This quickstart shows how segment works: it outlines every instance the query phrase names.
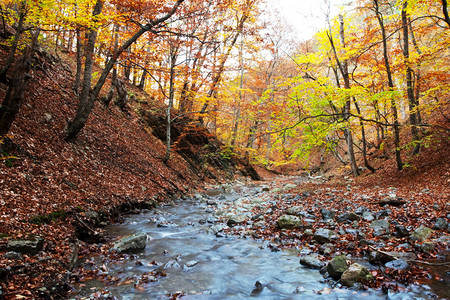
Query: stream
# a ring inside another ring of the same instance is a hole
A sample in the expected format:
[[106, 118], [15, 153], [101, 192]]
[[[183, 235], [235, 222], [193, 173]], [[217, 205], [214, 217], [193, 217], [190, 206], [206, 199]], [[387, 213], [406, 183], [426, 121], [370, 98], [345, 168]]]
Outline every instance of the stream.
[[[432, 294], [427, 286], [408, 286], [405, 292], [386, 295], [379, 291], [359, 291], [343, 288], [333, 287], [334, 282], [325, 280], [317, 270], [305, 268], [299, 264], [298, 250], [271, 251], [266, 242], [259, 242], [249, 238], [242, 238], [218, 234], [213, 226], [227, 226], [217, 222], [214, 210], [247, 194], [257, 187], [242, 186], [226, 193], [211, 190], [205, 199], [187, 199], [176, 201], [173, 205], [126, 216], [124, 223], [107, 226], [107, 232], [112, 236], [122, 236], [140, 232], [146, 232], [149, 238], [145, 249], [136, 253], [122, 256], [115, 260], [100, 256], [95, 256], [81, 262], [101, 270], [103, 275], [113, 279], [111, 284], [94, 278], [85, 281], [74, 287], [78, 289], [71, 295], [71, 299], [175, 299], [177, 295], [184, 295], [182, 299], [323, 299], [430, 299]], [[210, 204], [212, 200], [216, 203], [214, 209]]]

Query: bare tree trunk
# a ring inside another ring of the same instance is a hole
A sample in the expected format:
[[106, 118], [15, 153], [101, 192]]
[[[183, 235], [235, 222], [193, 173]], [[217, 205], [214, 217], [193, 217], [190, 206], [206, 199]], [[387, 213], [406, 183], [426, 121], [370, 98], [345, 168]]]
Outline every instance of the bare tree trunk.
[[[388, 79], [389, 90], [392, 91], [394, 90], [394, 85], [392, 77], [392, 74], [390, 66], [388, 53], [387, 46], [387, 40], [386, 33], [384, 25], [383, 17], [379, 9], [378, 0], [373, 0], [375, 5], [375, 10], [376, 14], [381, 30], [382, 36], [383, 52], [384, 62]], [[392, 112], [394, 120], [394, 136], [395, 152], [397, 167], [398, 171], [403, 169], [403, 165], [401, 157], [400, 144], [400, 127], [398, 119], [397, 104], [395, 100], [391, 97]]]
[[231, 146], [234, 147], [236, 141], [239, 124], [241, 111], [241, 104], [243, 99], [242, 92], [244, 80], [244, 76], [243, 55], [243, 40], [241, 35], [241, 42], [239, 55], [240, 67], [240, 79], [239, 92], [239, 96], [236, 111], [234, 124], [232, 133]]
[[24, 93], [26, 89], [26, 83], [32, 76], [28, 73], [31, 69], [34, 52], [38, 42], [39, 33], [39, 29], [36, 29], [32, 35], [32, 40], [30, 44], [26, 45], [25, 49], [20, 60], [16, 63], [13, 74], [13, 79], [10, 81], [9, 86], [4, 99], [0, 108], [0, 136], [3, 136], [7, 134], [21, 107], [23, 102]]
[[[363, 121], [360, 119], [359, 121], [361, 129], [362, 141], [363, 146], [362, 148], [362, 152], [364, 163], [364, 164], [368, 170], [369, 169], [373, 174], [376, 171], [375, 168], [370, 165], [368, 161], [367, 154], [367, 143], [365, 131], [365, 127]], [[355, 98], [353, 100], [356, 108], [357, 110], [358, 115], [361, 115], [361, 111], [357, 102]]]
[[167, 107], [166, 118], [167, 121], [166, 126], [166, 152], [162, 162], [167, 163], [168, 159], [169, 160], [171, 152], [171, 110], [173, 105], [174, 99], [174, 89], [175, 71], [176, 61], [178, 53], [178, 48], [175, 48], [175, 46], [171, 46], [170, 53], [170, 68], [169, 91], [169, 102]]
[[76, 72], [75, 79], [73, 87], [73, 89], [76, 95], [78, 95], [79, 91], [82, 69], [82, 51], [81, 32], [80, 30], [77, 26], [76, 33]]
[[409, 116], [412, 136], [415, 143], [413, 154], [418, 154], [420, 150], [420, 145], [419, 143], [420, 139], [418, 127], [417, 112], [417, 105], [414, 93], [413, 87], [412, 70], [410, 66], [409, 57], [409, 41], [408, 24], [407, 15], [406, 8], [407, 10], [408, 1], [406, 0], [403, 4], [401, 15], [402, 15], [403, 37], [403, 50], [404, 62], [406, 66], [406, 76], [407, 94], [409, 106]]

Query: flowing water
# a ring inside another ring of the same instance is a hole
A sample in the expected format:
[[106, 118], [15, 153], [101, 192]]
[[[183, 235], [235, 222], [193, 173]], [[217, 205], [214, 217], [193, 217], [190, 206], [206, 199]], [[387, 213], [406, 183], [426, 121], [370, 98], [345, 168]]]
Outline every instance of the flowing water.
[[[113, 276], [119, 279], [113, 284], [107, 284], [95, 279], [83, 282], [72, 299], [91, 299], [103, 294], [102, 298], [133, 299], [169, 299], [171, 295], [181, 292], [185, 295], [182, 299], [362, 299], [387, 299], [386, 295], [376, 291], [357, 291], [346, 289], [333, 288], [332, 282], [325, 282], [318, 271], [302, 267], [295, 251], [281, 251], [273, 252], [261, 242], [232, 236], [218, 237], [210, 232], [213, 211], [205, 202], [190, 199], [177, 201], [173, 206], [163, 207], [156, 210], [128, 216], [123, 224], [111, 225], [106, 229], [111, 236], [121, 236], [141, 231], [146, 232], [149, 237], [145, 250], [118, 261], [110, 261], [101, 257], [91, 258], [109, 277]], [[430, 295], [426, 287], [415, 287], [404, 293], [390, 295], [388, 299], [429, 299]], [[218, 202], [231, 201], [240, 197], [237, 191], [224, 196], [216, 195], [213, 199]], [[156, 278], [145, 274], [156, 274], [163, 275]], [[254, 287], [257, 280], [262, 284], [258, 287]]]

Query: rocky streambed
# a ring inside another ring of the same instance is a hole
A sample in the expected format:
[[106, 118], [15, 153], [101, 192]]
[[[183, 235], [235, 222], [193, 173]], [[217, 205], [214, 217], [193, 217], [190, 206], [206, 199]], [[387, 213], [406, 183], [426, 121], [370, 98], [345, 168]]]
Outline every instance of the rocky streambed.
[[[73, 277], [76, 290], [71, 297], [75, 299], [113, 298], [124, 299], [174, 299], [180, 297], [184, 299], [245, 299], [249, 297], [258, 297], [264, 299], [302, 299], [306, 297], [340, 299], [368, 298], [373, 299], [436, 298], [443, 297], [448, 283], [448, 275], [441, 269], [441, 280], [428, 281], [436, 290], [418, 282], [426, 277], [417, 275], [429, 271], [416, 262], [420, 259], [416, 254], [446, 246], [446, 234], [432, 240], [433, 229], [423, 226], [414, 230], [395, 223], [392, 217], [396, 210], [383, 209], [377, 210], [354, 207], [349, 203], [339, 211], [325, 201], [318, 201], [315, 206], [305, 199], [316, 196], [317, 191], [288, 192], [303, 182], [306, 178], [294, 178], [290, 183], [273, 185], [247, 185], [243, 183], [227, 184], [211, 188], [207, 193], [176, 201], [170, 205], [128, 216], [122, 224], [111, 225], [107, 229], [108, 233], [119, 238], [113, 245], [97, 245], [103, 249], [109, 249], [104, 255], [87, 257], [83, 259]], [[384, 251], [393, 238], [398, 239], [395, 251]], [[394, 280], [402, 273], [405, 277], [406, 285]], [[334, 203], [344, 201], [335, 196]], [[334, 194], [331, 190], [324, 193]]]

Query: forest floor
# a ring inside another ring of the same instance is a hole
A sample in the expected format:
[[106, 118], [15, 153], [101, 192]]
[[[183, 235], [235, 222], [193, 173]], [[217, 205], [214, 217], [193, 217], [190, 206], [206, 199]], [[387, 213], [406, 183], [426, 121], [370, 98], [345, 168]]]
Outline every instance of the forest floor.
[[[168, 164], [161, 162], [166, 147], [161, 140], [150, 134], [152, 130], [132, 108], [125, 112], [113, 106], [108, 108], [97, 103], [82, 133], [73, 143], [64, 142], [63, 137], [66, 124], [74, 114], [78, 101], [71, 90], [73, 75], [69, 63], [42, 58], [38, 61], [46, 65], [36, 69], [25, 93], [25, 101], [7, 139], [1, 143], [3, 153], [0, 169], [0, 298], [12, 299], [63, 298], [70, 286], [70, 269], [77, 257], [90, 252], [92, 242], [104, 242], [101, 227], [119, 217], [122, 212], [144, 207], [152, 207], [156, 203], [204, 189], [207, 183], [231, 180], [228, 173], [206, 163], [195, 170], [175, 151]], [[417, 260], [429, 260], [447, 255], [448, 240], [437, 238], [447, 237], [448, 225], [434, 230], [426, 240], [412, 240], [409, 235], [421, 225], [432, 228], [439, 217], [449, 224], [450, 146], [445, 134], [442, 140], [423, 150], [421, 155], [409, 161], [410, 167], [397, 173], [391, 159], [379, 164], [377, 174], [364, 174], [356, 179], [337, 174], [329, 180], [315, 181], [290, 187], [290, 191], [283, 191], [290, 180], [260, 169], [267, 185], [281, 190], [273, 195], [277, 205], [271, 204], [272, 212], [264, 214], [265, 229], [254, 227], [254, 237], [278, 241], [280, 247], [311, 244], [311, 251], [319, 251], [320, 245], [312, 242], [313, 235], [304, 234], [302, 229], [280, 230], [275, 222], [288, 207], [301, 206], [301, 210], [319, 219], [321, 209], [336, 210], [336, 216], [363, 207], [358, 211], [369, 210], [375, 218], [388, 217], [393, 229], [396, 225], [405, 227], [408, 233], [402, 238], [386, 232], [376, 237], [368, 220], [361, 219], [337, 224], [317, 222], [308, 229], [326, 228], [338, 231], [343, 229], [342, 239], [335, 243], [329, 255], [344, 252], [358, 255], [382, 239], [385, 246], [378, 248], [382, 251], [398, 250], [398, 246], [403, 245], [416, 254]], [[397, 272], [395, 279], [405, 277], [404, 281], [423, 277], [424, 270]], [[361, 246], [348, 229], [360, 229], [369, 245]], [[386, 199], [407, 202], [399, 206], [380, 206], [379, 202]], [[7, 87], [0, 83], [0, 99], [4, 98]], [[376, 274], [377, 282], [385, 281], [385, 275]], [[240, 234], [237, 227], [229, 227], [230, 233]], [[1, 49], [0, 62], [7, 56]], [[150, 105], [144, 102], [136, 102], [137, 106]], [[253, 209], [257, 214], [262, 207]]]

